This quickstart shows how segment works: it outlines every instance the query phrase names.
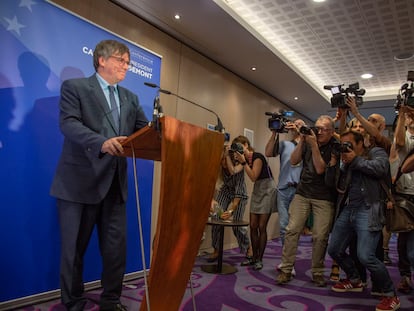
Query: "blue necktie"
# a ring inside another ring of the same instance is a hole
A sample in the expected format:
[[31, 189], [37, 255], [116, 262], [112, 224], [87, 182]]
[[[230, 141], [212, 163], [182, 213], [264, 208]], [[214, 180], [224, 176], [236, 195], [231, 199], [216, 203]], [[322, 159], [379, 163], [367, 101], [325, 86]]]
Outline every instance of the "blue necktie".
[[109, 91], [109, 95], [111, 112], [112, 116], [113, 116], [114, 122], [115, 131], [118, 133], [119, 133], [119, 114], [118, 109], [115, 98], [114, 91], [114, 86], [109, 85], [108, 87]]

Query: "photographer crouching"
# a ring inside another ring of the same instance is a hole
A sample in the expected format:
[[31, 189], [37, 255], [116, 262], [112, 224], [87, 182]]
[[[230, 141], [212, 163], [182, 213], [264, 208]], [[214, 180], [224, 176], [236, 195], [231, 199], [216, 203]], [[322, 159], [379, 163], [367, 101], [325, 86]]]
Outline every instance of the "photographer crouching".
[[350, 130], [341, 134], [341, 144], [346, 147], [341, 149], [340, 157], [342, 164], [337, 184], [338, 195], [336, 218], [332, 232], [328, 250], [329, 255], [337, 262], [347, 275], [347, 279], [343, 280], [331, 287], [334, 292], [362, 292], [364, 287], [353, 257], [345, 252], [355, 235], [357, 240], [357, 255], [359, 260], [371, 273], [372, 282], [381, 297], [381, 301], [376, 307], [376, 311], [397, 310], [400, 305], [399, 299], [396, 295], [394, 286], [387, 269], [384, 263], [376, 257], [376, 249], [380, 239], [385, 216], [385, 203], [387, 196], [381, 185], [381, 179], [390, 185], [391, 181], [390, 168], [388, 156], [383, 148], [375, 147], [369, 149], [364, 146], [364, 136], [359, 132]]
[[[362, 133], [364, 137], [364, 146], [371, 148], [376, 146], [383, 148], [390, 156], [391, 144], [391, 140], [383, 134], [386, 127], [386, 121], [384, 116], [376, 113], [372, 114], [366, 118], [360, 113], [358, 107], [362, 105], [362, 97], [365, 93], [365, 90], [359, 88], [359, 84], [356, 83], [349, 86], [345, 95], [342, 95], [342, 103], [338, 105], [338, 110], [341, 111], [340, 116], [341, 114], [339, 129], [341, 133], [348, 129], [356, 130]], [[376, 253], [378, 258], [387, 264], [392, 264], [391, 260], [388, 255], [389, 253], [389, 241], [392, 234], [384, 227], [382, 233], [382, 237], [379, 241]], [[359, 263], [356, 253], [357, 248], [356, 241], [352, 241], [350, 248], [350, 252], [353, 256], [359, 270], [363, 283], [367, 282], [366, 270], [361, 263]], [[354, 117], [347, 128], [346, 124], [346, 117], [350, 112]], [[374, 293], [377, 291], [374, 285]]]

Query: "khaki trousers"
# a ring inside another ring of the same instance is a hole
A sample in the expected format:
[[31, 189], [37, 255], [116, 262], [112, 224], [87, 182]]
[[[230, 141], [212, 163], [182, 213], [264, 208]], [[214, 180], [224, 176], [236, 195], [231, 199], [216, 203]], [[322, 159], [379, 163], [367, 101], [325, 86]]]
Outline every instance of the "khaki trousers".
[[299, 239], [311, 211], [313, 214], [312, 243], [312, 275], [322, 275], [324, 272], [324, 261], [330, 232], [332, 228], [333, 219], [335, 211], [334, 207], [334, 203], [326, 200], [321, 200], [306, 198], [300, 195], [296, 194], [293, 199], [289, 207], [289, 222], [286, 228], [285, 240], [282, 253], [282, 261], [281, 270], [286, 273], [291, 273], [295, 263]]

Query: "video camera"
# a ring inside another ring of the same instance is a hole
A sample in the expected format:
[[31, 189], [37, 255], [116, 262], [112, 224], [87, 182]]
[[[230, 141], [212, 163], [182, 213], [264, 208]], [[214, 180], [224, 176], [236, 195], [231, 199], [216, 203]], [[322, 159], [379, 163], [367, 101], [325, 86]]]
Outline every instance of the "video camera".
[[350, 84], [345, 90], [342, 86], [344, 85], [333, 86], [331, 85], [325, 85], [323, 89], [330, 90], [332, 94], [331, 100], [331, 107], [334, 108], [338, 107], [339, 108], [350, 108], [346, 103], [346, 98], [350, 96], [350, 94], [354, 94], [355, 96], [357, 106], [361, 106], [363, 102], [362, 96], [366, 93], [365, 89], [359, 88], [359, 83], [357, 82], [352, 84]]
[[395, 106], [396, 112], [399, 112], [398, 111], [402, 105], [408, 106], [414, 109], [414, 71], [408, 71], [407, 78], [407, 82], [402, 85], [397, 96], [397, 100]]
[[272, 117], [268, 119], [268, 127], [269, 129], [278, 133], [286, 133], [289, 131], [285, 129], [286, 123], [291, 120], [289, 120], [288, 117], [293, 117], [293, 111], [280, 111], [279, 113], [265, 112], [265, 115], [270, 116]]

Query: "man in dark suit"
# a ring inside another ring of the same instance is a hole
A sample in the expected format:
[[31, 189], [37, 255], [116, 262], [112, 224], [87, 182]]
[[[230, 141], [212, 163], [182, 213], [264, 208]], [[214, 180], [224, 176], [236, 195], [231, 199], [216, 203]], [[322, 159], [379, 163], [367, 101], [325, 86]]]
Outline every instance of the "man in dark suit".
[[100, 310], [127, 310], [120, 302], [122, 284], [126, 261], [126, 211], [127, 189], [127, 164], [123, 154], [122, 142], [132, 133], [149, 123], [139, 103], [137, 95], [118, 85], [125, 77], [130, 61], [130, 53], [127, 46], [114, 40], [106, 40], [98, 43], [94, 51], [93, 60], [96, 73], [89, 78], [71, 79], [63, 82], [61, 89], [60, 108], [60, 127], [64, 137], [63, 148], [51, 188], [51, 195], [56, 197], [60, 224], [61, 242], [61, 265], [60, 278], [62, 303], [70, 310], [83, 310], [86, 301], [82, 276], [83, 270], [83, 260], [94, 226], [97, 225], [99, 244], [103, 265], [101, 280], [103, 288], [100, 301]]

